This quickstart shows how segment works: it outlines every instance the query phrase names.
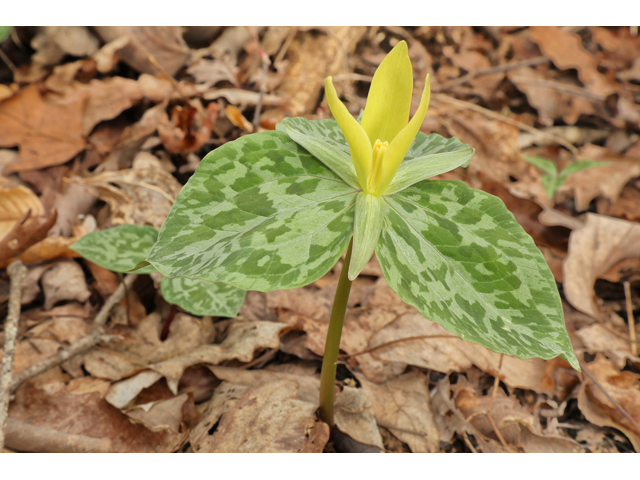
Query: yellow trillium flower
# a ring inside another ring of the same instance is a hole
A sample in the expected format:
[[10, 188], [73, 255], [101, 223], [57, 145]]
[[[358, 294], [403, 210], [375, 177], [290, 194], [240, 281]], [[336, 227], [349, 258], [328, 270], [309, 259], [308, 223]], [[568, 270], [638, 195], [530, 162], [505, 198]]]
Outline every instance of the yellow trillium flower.
[[375, 72], [367, 100], [361, 123], [352, 116], [338, 97], [331, 77], [326, 77], [325, 88], [329, 106], [350, 147], [351, 156], [360, 186], [365, 193], [376, 195], [382, 195], [390, 185], [401, 163], [420, 129], [426, 115], [430, 98], [430, 82], [427, 74], [424, 89], [418, 109], [410, 122], [409, 119], [413, 87], [413, 75], [406, 42], [401, 41], [388, 54]]

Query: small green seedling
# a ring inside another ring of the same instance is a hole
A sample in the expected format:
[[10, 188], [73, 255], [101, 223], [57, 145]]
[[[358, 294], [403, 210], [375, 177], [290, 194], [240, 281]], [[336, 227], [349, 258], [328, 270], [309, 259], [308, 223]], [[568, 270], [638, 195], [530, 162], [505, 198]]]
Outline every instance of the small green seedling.
[[468, 164], [474, 150], [457, 139], [420, 133], [430, 98], [429, 76], [416, 113], [409, 122], [413, 88], [412, 70], [406, 43], [401, 41], [384, 59], [374, 76], [361, 122], [355, 119], [340, 101], [329, 76], [326, 82], [326, 95], [335, 120], [310, 121], [303, 118], [286, 118], [275, 130], [248, 135], [221, 146], [206, 156], [181, 192], [146, 259], [136, 268], [154, 267], [166, 277], [225, 284], [243, 290], [269, 291], [304, 286], [326, 274], [347, 250], [331, 313], [321, 375], [320, 418], [333, 427], [333, 396], [341, 333], [351, 284], [375, 252], [388, 285], [426, 318], [438, 322], [447, 330], [494, 351], [524, 358], [564, 358], [573, 368], [580, 369], [564, 324], [561, 300], [553, 277], [540, 251], [499, 199], [459, 181], [435, 181], [426, 179]]
[[542, 157], [533, 157], [523, 156], [524, 160], [545, 172], [540, 178], [549, 199], [552, 199], [559, 188], [567, 179], [569, 175], [584, 170], [597, 167], [605, 166], [610, 163], [606, 162], [589, 160], [581, 160], [575, 161], [566, 167], [559, 173], [555, 162], [549, 159]]

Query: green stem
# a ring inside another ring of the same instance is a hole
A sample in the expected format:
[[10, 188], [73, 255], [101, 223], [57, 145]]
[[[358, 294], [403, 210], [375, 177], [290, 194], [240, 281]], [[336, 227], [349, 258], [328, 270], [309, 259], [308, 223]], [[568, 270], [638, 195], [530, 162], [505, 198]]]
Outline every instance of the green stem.
[[326, 423], [333, 429], [334, 425], [334, 391], [340, 342], [348, 299], [352, 283], [348, 277], [349, 264], [351, 259], [353, 238], [349, 244], [343, 265], [338, 284], [331, 313], [324, 354], [321, 373], [319, 412], [321, 420]]

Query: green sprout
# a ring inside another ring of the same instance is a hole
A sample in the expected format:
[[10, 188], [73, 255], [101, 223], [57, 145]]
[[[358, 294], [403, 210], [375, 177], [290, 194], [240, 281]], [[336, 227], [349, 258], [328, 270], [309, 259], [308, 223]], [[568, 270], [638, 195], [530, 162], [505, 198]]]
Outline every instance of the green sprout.
[[[468, 164], [474, 150], [457, 139], [419, 132], [429, 104], [429, 80], [428, 76], [417, 112], [409, 122], [413, 86], [412, 70], [406, 43], [401, 41], [387, 56], [374, 75], [361, 124], [350, 114], [337, 96], [330, 77], [326, 82], [326, 95], [335, 120], [284, 119], [275, 130], [251, 134], [229, 142], [208, 154], [180, 193], [153, 246], [136, 259], [147, 258], [135, 267], [157, 269], [166, 279], [183, 278], [215, 291], [222, 298], [228, 294], [215, 285], [265, 292], [304, 286], [325, 275], [346, 253], [331, 313], [321, 374], [319, 418], [332, 426], [335, 379], [342, 328], [351, 284], [375, 252], [389, 286], [424, 316], [465, 340], [478, 343], [494, 351], [523, 358], [550, 359], [559, 356], [580, 370], [564, 324], [561, 300], [553, 277], [542, 255], [500, 199], [459, 181], [434, 181], [429, 178]], [[89, 240], [96, 242], [103, 230]]]
[[610, 163], [606, 162], [589, 160], [583, 160], [575, 161], [559, 172], [555, 162], [549, 159], [542, 157], [533, 157], [523, 156], [524, 160], [545, 172], [541, 177], [541, 181], [549, 199], [552, 199], [559, 188], [567, 179], [569, 175], [584, 170], [597, 167], [605, 166]]

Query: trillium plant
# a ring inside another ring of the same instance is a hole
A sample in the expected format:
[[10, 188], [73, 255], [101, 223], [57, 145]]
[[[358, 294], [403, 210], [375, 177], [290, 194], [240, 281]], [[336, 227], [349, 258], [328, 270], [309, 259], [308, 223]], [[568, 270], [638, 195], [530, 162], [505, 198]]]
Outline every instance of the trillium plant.
[[[206, 156], [181, 192], [160, 232], [138, 254], [140, 268], [160, 271], [189, 312], [195, 303], [209, 305], [198, 312], [219, 315], [218, 307], [226, 304], [225, 314], [238, 309], [247, 290], [269, 291], [304, 286], [326, 274], [346, 252], [332, 308], [321, 373], [320, 418], [332, 426], [335, 378], [341, 333], [351, 285], [375, 252], [387, 282], [404, 301], [416, 307], [421, 314], [468, 341], [478, 343], [494, 351], [523, 358], [539, 357], [547, 360], [559, 356], [579, 370], [564, 323], [560, 297], [553, 277], [540, 251], [499, 199], [459, 181], [436, 181], [427, 179], [468, 164], [474, 150], [459, 140], [420, 132], [431, 95], [428, 75], [417, 110], [409, 121], [414, 80], [406, 42], [400, 42], [385, 58], [375, 73], [361, 121], [353, 117], [339, 98], [330, 77], [326, 79], [325, 92], [334, 120], [285, 119], [272, 131], [250, 134], [221, 146]], [[84, 255], [100, 236], [86, 236], [76, 248]], [[190, 300], [189, 288], [198, 301]]]

